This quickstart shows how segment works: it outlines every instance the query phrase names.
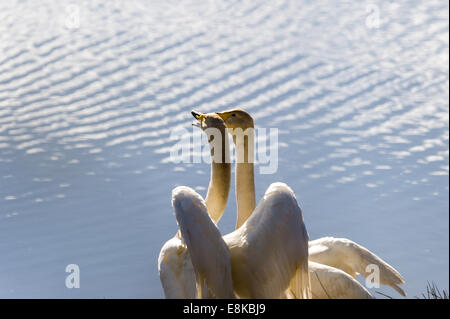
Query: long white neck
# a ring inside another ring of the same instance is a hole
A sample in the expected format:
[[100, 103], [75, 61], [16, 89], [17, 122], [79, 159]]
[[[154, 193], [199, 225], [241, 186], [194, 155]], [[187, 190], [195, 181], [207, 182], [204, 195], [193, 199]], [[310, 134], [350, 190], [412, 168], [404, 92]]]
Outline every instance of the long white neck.
[[237, 214], [236, 229], [238, 229], [250, 216], [254, 210], [256, 205], [255, 194], [253, 152], [253, 147], [249, 148], [249, 143], [254, 143], [254, 134], [252, 130], [247, 138], [241, 139], [234, 139], [236, 150], [236, 154], [243, 154], [243, 161], [236, 160], [235, 183], [237, 209], [238, 213]]
[[211, 170], [210, 181], [206, 198], [206, 205], [209, 214], [216, 224], [217, 224], [224, 212], [227, 204], [230, 187], [231, 177], [231, 169], [228, 138], [224, 129], [222, 135], [222, 146], [221, 159], [216, 163], [213, 156], [214, 153], [213, 144], [210, 143], [211, 149], [211, 156], [213, 160], [211, 162]]

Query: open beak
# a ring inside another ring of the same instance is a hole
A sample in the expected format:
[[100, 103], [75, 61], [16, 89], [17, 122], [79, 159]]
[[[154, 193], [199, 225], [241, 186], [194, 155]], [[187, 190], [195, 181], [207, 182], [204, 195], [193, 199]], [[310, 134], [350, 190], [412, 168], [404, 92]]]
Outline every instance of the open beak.
[[200, 121], [203, 119], [204, 115], [201, 113], [197, 111], [193, 110], [192, 109], [191, 113], [194, 117], [195, 118]]

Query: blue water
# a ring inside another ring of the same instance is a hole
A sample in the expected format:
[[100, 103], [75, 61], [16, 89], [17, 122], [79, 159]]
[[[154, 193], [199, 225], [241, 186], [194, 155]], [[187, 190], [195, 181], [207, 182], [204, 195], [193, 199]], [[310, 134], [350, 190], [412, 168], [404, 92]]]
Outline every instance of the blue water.
[[[257, 200], [272, 182], [283, 181], [294, 190], [303, 211], [310, 239], [327, 236], [347, 237], [367, 247], [395, 267], [406, 279], [404, 287], [410, 298], [423, 293], [429, 280], [444, 289], [449, 289], [449, 119], [449, 6], [445, 1], [420, 1], [377, 2], [375, 7], [366, 3], [285, 0], [274, 4], [269, 1], [149, 1], [80, 1], [74, 6], [70, 1], [0, 1], [0, 298], [56, 298], [164, 298], [157, 271], [157, 257], [162, 246], [177, 230], [170, 202], [171, 190], [178, 185], [188, 185], [204, 196], [210, 175], [208, 163], [178, 164], [170, 163], [171, 131], [178, 126], [190, 129], [190, 110], [215, 111], [239, 105], [252, 114], [258, 127], [279, 129], [279, 160], [277, 173], [269, 175], [256, 174]], [[219, 226], [224, 235], [234, 229], [236, 207], [233, 195]], [[67, 264], [80, 265], [80, 289], [68, 289], [65, 285]], [[382, 288], [374, 290], [398, 296], [393, 290]]]

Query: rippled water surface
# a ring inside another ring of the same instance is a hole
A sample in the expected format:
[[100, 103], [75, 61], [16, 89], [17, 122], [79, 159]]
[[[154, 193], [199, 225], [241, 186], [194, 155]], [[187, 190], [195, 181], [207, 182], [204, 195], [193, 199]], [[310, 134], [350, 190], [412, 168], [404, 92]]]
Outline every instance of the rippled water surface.
[[[274, 180], [289, 183], [301, 204], [310, 237], [335, 236], [349, 237], [370, 249], [398, 269], [406, 280], [405, 289], [411, 298], [423, 292], [429, 280], [448, 290], [449, 280], [449, 175], [449, 10], [447, 1], [423, 1], [367, 2], [285, 1], [142, 1], [80, 1], [76, 6], [66, 1], [0, 1], [0, 297], [107, 297], [163, 298], [157, 270], [157, 256], [164, 242], [173, 236], [177, 229], [170, 203], [170, 191], [177, 185], [191, 186], [204, 196], [209, 178], [209, 164], [175, 164], [170, 162], [171, 130], [180, 127], [190, 128], [192, 108], [210, 112], [238, 105], [251, 112], [258, 127], [279, 129], [279, 167], [275, 175], [256, 175], [257, 199]], [[81, 272], [80, 289], [65, 288], [65, 266], [78, 263]], [[219, 226], [224, 234], [234, 229], [236, 204], [233, 195]], [[394, 290], [380, 289], [394, 296]]]

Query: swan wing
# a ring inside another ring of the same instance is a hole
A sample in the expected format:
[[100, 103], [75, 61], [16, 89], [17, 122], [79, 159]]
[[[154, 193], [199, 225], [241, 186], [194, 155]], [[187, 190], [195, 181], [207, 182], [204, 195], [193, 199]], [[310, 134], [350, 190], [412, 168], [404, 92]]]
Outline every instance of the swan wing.
[[313, 299], [370, 299], [374, 297], [355, 279], [342, 270], [333, 267], [309, 261], [309, 268], [311, 283], [311, 290]]
[[179, 238], [175, 237], [165, 243], [160, 252], [158, 260], [158, 269], [159, 275], [166, 299], [190, 299], [195, 298], [196, 290], [196, 283], [192, 263], [186, 246]]
[[246, 298], [278, 298], [283, 295], [290, 284], [296, 297], [309, 297], [308, 248], [308, 237], [301, 210], [292, 191], [287, 185], [280, 183], [275, 183], [270, 186], [250, 217], [238, 230], [224, 237], [230, 248], [232, 259], [233, 279], [235, 283], [235, 290], [239, 296]]
[[174, 189], [172, 193], [172, 203], [177, 222], [183, 239], [189, 252], [196, 278], [197, 285], [198, 297], [202, 298], [208, 293], [205, 289], [204, 282], [213, 295], [218, 298], [230, 298], [234, 297], [232, 285], [231, 267], [229, 251], [217, 227], [208, 214], [204, 200], [193, 190], [187, 187], [182, 186]]
[[398, 271], [375, 254], [364, 247], [346, 238], [341, 238], [325, 237], [309, 242], [309, 260], [334, 267], [342, 270], [349, 274], [356, 279], [356, 274], [361, 274], [365, 278], [373, 272], [367, 267], [374, 264], [379, 271], [380, 284], [390, 286], [403, 296], [407, 294], [398, 286], [405, 282]]

